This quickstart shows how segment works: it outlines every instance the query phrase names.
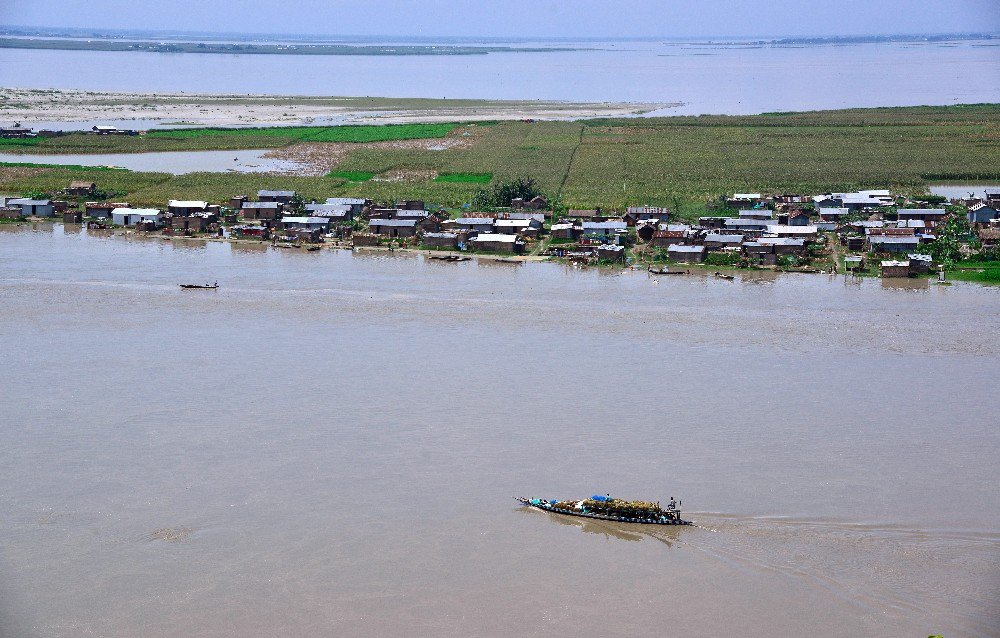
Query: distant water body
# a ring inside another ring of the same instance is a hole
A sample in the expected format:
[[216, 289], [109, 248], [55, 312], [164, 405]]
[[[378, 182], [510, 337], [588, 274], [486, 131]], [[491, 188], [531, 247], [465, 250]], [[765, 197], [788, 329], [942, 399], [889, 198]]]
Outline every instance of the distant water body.
[[[473, 56], [287, 56], [34, 50], [0, 49], [1, 84], [7, 86], [115, 91], [225, 93], [590, 101], [683, 102], [683, 106], [663, 110], [661, 114], [742, 114], [777, 111], [989, 102], [1000, 102], [1000, 46], [994, 41], [821, 44], [766, 46], [732, 43], [611, 41], [559, 42], [558, 46], [579, 49], [567, 51], [493, 53]], [[508, 46], [528, 46], [536, 43], [512, 42]], [[483, 46], [501, 46], [506, 43], [490, 41]]]

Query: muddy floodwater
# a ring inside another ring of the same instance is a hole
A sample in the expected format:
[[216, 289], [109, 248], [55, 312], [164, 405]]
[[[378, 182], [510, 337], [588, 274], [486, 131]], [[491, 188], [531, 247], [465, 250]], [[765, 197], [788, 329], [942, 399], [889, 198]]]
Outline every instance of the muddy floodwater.
[[[3, 636], [273, 636], [277, 635], [600, 636], [990, 636], [1000, 635], [1000, 287], [888, 283], [823, 275], [749, 273], [731, 281], [698, 275], [653, 279], [645, 273], [574, 269], [555, 264], [439, 263], [408, 254], [281, 251], [255, 245], [134, 239], [41, 224], [0, 228], [0, 631]], [[511, 496], [582, 497], [597, 493], [656, 500], [679, 497], [695, 527], [667, 529], [578, 520], [520, 508]], [[181, 291], [177, 284], [218, 280], [218, 291]]]
[[220, 151], [191, 151], [107, 154], [24, 154], [0, 153], [0, 162], [118, 167], [136, 171], [169, 173], [177, 175], [198, 172], [235, 172], [246, 173], [269, 172], [293, 172], [302, 168], [301, 164], [291, 161], [265, 157], [269, 150], [224, 150]]

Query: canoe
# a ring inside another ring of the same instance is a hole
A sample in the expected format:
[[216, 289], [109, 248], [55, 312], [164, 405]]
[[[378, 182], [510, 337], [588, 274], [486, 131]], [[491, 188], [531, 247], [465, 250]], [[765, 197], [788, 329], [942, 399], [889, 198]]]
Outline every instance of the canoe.
[[734, 276], [721, 273], [722, 272], [715, 272], [714, 275], [715, 277], [727, 280], [734, 280], [735, 278]]
[[556, 514], [623, 523], [662, 525], [692, 525], [693, 523], [680, 518], [680, 511], [676, 509], [665, 510], [654, 516], [628, 515], [609, 514], [592, 512], [579, 505], [575, 508], [555, 507], [556, 501], [535, 498], [513, 497], [519, 502], [528, 507]]
[[648, 268], [648, 273], [659, 275], [681, 275], [688, 274], [687, 271], [671, 271], [667, 269], [663, 268], [659, 269], [650, 268]]
[[202, 285], [198, 284], [179, 284], [182, 289], [216, 289], [220, 286], [216, 283], [211, 285], [207, 284]]

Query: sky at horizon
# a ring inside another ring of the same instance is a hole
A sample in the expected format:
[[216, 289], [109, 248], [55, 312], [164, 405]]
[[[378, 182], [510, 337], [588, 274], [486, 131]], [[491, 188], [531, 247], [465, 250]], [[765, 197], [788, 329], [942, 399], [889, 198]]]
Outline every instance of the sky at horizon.
[[497, 3], [480, 0], [383, 0], [377, 3], [352, 0], [300, 0], [280, 3], [269, 0], [175, 0], [158, 4], [133, 0], [0, 0], [0, 25], [80, 28], [197, 31], [201, 32], [379, 36], [556, 37], [786, 37], [845, 36], [1000, 31], [1000, 0], [957, 0], [945, 3], [915, 3], [910, 0], [841, 0], [837, 3], [802, 0], [705, 0], [696, 3], [637, 0], [621, 3], [602, 1], [505, 0]]

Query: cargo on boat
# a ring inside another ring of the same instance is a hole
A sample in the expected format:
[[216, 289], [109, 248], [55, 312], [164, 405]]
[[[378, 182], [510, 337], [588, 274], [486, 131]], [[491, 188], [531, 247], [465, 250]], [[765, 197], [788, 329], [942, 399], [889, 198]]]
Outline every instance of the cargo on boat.
[[534, 498], [515, 497], [516, 500], [527, 506], [553, 513], [618, 522], [665, 525], [692, 525], [691, 521], [681, 520], [680, 503], [672, 498], [664, 509], [658, 502], [630, 501], [607, 496], [595, 495], [588, 499], [580, 500], [553, 500]]

